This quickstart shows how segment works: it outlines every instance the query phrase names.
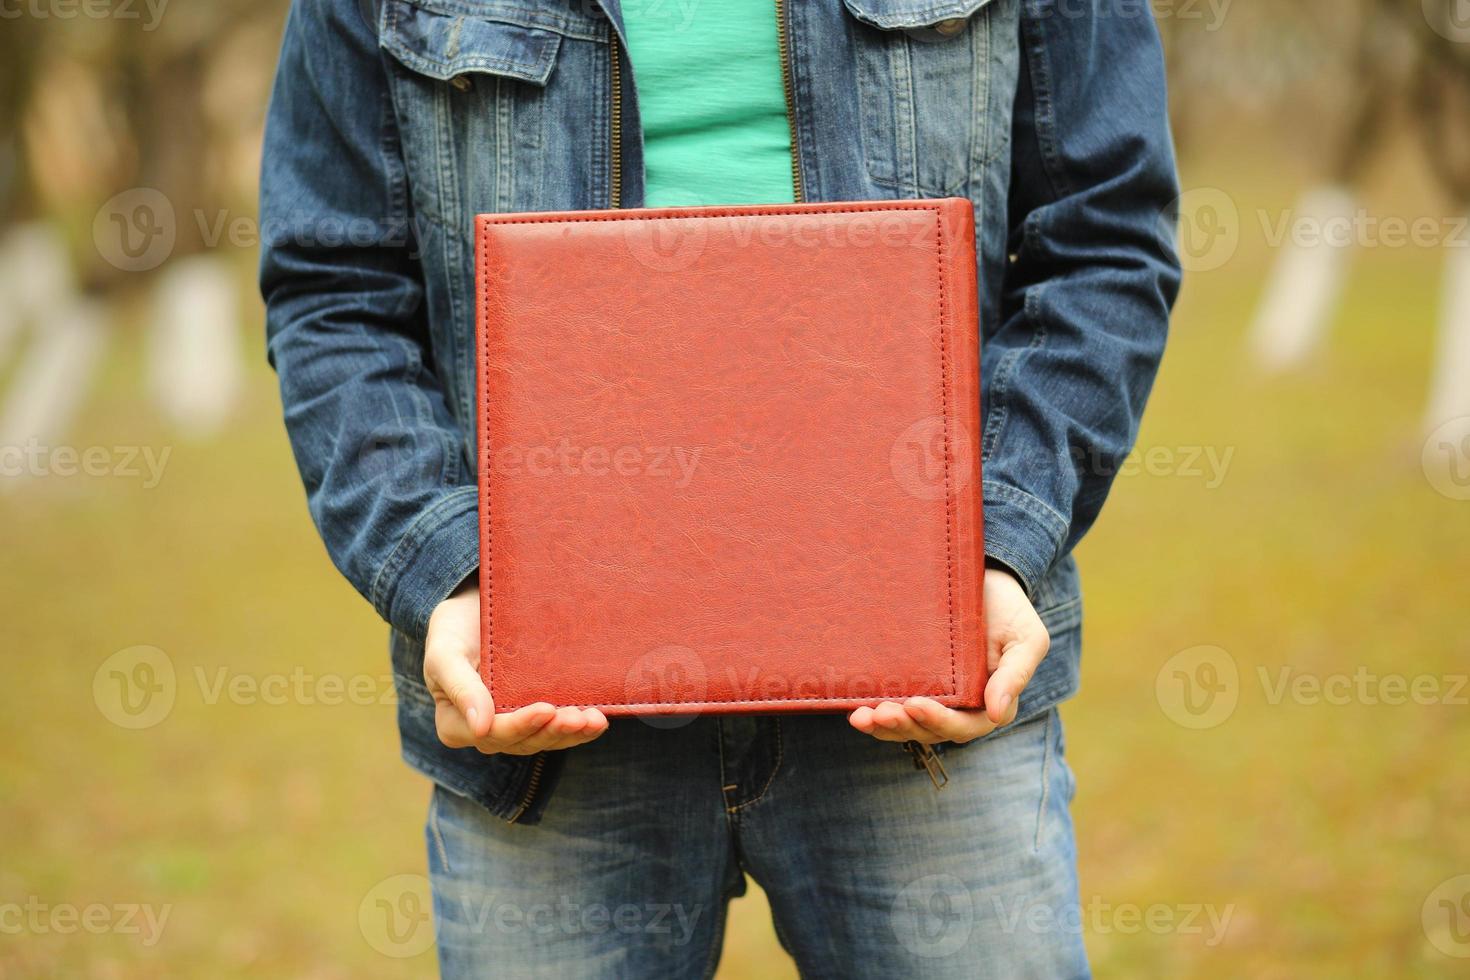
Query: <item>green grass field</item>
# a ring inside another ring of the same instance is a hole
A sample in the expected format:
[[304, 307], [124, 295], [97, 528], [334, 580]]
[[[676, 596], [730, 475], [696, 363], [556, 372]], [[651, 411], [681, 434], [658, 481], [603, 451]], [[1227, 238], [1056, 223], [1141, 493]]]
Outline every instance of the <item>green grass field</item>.
[[[1269, 257], [1252, 215], [1232, 261], [1189, 282], [1140, 444], [1158, 464], [1120, 477], [1106, 513], [1081, 550], [1087, 605], [1083, 692], [1064, 712], [1079, 791], [1075, 807], [1089, 948], [1099, 976], [1356, 977], [1465, 975], [1468, 919], [1438, 901], [1465, 902], [1465, 890], [1437, 885], [1470, 871], [1470, 715], [1465, 708], [1470, 587], [1470, 504], [1437, 494], [1420, 468], [1420, 426], [1438, 287], [1438, 252], [1407, 249], [1362, 250], [1334, 336], [1312, 367], [1286, 378], [1260, 378], [1246, 359], [1242, 335]], [[383, 625], [332, 569], [309, 523], [256, 336], [247, 403], [222, 444], [192, 445], [168, 433], [142, 396], [137, 335], [121, 333], [72, 443], [172, 447], [163, 481], [147, 489], [137, 479], [47, 476], [0, 497], [7, 682], [0, 689], [0, 907], [44, 905], [39, 929], [0, 917], [0, 976], [390, 978], [430, 974], [433, 955], [385, 956], [359, 924], [359, 908], [383, 878], [425, 871], [421, 831], [428, 786], [398, 761]], [[161, 649], [176, 673], [172, 711], [151, 727], [130, 731], [106, 717], [109, 656], [140, 644]], [[1198, 646], [1220, 647], [1236, 669], [1233, 713], [1208, 729], [1182, 726], [1169, 658]], [[735, 905], [720, 976], [728, 979], [792, 975], [757, 892]], [[126, 905], [168, 911], [159, 936], [125, 929]], [[64, 932], [53, 911], [96, 904], [95, 928]], [[301, 675], [308, 696], [250, 693], [252, 683]], [[1437, 692], [1430, 704], [1396, 703], [1394, 678]], [[1286, 200], [1236, 195], [1244, 212]], [[1212, 480], [1203, 450], [1229, 465]]]

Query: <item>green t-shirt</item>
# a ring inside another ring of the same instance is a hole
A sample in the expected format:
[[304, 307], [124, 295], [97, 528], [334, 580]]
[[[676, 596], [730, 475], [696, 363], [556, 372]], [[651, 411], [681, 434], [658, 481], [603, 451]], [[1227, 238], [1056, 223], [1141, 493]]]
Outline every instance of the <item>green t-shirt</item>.
[[622, 11], [643, 130], [646, 179], [645, 206], [682, 206], [702, 204], [781, 203], [793, 201], [792, 160], [774, 0], [720, 0], [690, 4], [659, 0], [632, 0], [623, 4]]

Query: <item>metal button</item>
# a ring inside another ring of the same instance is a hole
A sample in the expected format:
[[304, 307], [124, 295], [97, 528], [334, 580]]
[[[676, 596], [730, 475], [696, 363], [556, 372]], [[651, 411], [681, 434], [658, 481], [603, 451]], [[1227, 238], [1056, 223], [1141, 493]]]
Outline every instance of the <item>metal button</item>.
[[952, 37], [963, 31], [968, 22], [968, 18], [956, 17], [940, 21], [932, 25], [932, 29], [943, 37]]
[[469, 91], [472, 87], [472, 82], [470, 78], [464, 75], [455, 75], [450, 80], [451, 85], [457, 90], [461, 92]]

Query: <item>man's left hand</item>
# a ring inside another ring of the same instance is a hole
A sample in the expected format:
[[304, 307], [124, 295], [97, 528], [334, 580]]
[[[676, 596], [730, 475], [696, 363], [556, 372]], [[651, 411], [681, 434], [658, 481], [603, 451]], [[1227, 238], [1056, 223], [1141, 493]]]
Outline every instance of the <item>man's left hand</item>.
[[984, 709], [963, 710], [946, 707], [927, 697], [912, 697], [900, 703], [887, 700], [875, 707], [859, 707], [848, 716], [851, 726], [880, 740], [900, 742], [913, 741], [929, 744], [950, 741], [964, 744], [1015, 720], [1019, 698], [1049, 649], [1050, 635], [1017, 580], [1006, 571], [989, 567], [984, 572], [983, 593], [986, 627], [985, 649], [990, 676], [984, 692]]

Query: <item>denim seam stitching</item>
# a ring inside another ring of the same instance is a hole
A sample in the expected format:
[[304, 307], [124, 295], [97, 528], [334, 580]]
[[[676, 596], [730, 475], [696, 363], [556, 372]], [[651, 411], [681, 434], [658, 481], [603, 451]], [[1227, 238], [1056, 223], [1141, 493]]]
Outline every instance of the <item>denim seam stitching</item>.
[[1047, 715], [1043, 734], [1044, 742], [1044, 749], [1042, 771], [1042, 793], [1038, 807], [1035, 833], [1033, 843], [1033, 854], [1040, 851], [1045, 814], [1049, 796], [1050, 771], [1052, 759], [1052, 726], [1056, 713], [1052, 712]]
[[985, 414], [985, 424], [982, 439], [982, 462], [989, 463], [1003, 433], [1008, 416], [1008, 406], [1006, 400], [1011, 378], [1022, 353], [1022, 349], [1010, 349], [1003, 352], [991, 384]]
[[[1022, 356], [1029, 351], [1043, 348], [1048, 338], [1045, 322], [1036, 309], [1043, 286], [1039, 284], [1027, 290], [1022, 304], [1021, 319], [1032, 327], [1029, 342], [1025, 346], [1006, 349], [997, 368], [996, 383], [988, 400], [987, 420], [993, 419], [997, 412], [1001, 420], [993, 426], [988, 420], [985, 427], [985, 436], [989, 443], [989, 448], [982, 442], [982, 462], [989, 462], [999, 444], [1009, 417], [1007, 399], [1011, 390], [1011, 381], [1019, 369]], [[1023, 247], [1035, 235], [1035, 213], [1022, 224]]]
[[1046, 627], [1050, 631], [1064, 631], [1080, 623], [1081, 617], [1077, 614], [1083, 604], [1079, 595], [1053, 606], [1042, 610], [1037, 610], [1037, 615], [1045, 621], [1049, 617], [1055, 621]]
[[[386, 23], [386, 30], [380, 44], [406, 66], [441, 80], [436, 73], [448, 74], [455, 69], [503, 69], [520, 70], [532, 80], [542, 85], [548, 77], [558, 53], [561, 35], [554, 31], [546, 31], [551, 37], [547, 40], [537, 40], [536, 61], [526, 62], [484, 54], [472, 54], [457, 60], [459, 34], [465, 14], [459, 14], [451, 41], [455, 54], [445, 53], [446, 60], [440, 60], [414, 50], [399, 32], [397, 8], [390, 5]], [[421, 8], [431, 14], [441, 16], [455, 16]], [[512, 24], [527, 30], [537, 29], [517, 24]], [[492, 22], [488, 18], [476, 18]]]
[[918, 155], [918, 111], [914, 81], [913, 40], [906, 34], [902, 34], [899, 49], [902, 53], [903, 74], [901, 80], [905, 94], [903, 122], [897, 137], [905, 146], [906, 159], [905, 164], [910, 188], [916, 198], [922, 196]]
[[996, 163], [1008, 147], [1009, 114], [1008, 110], [1006, 127], [994, 125], [1003, 108], [992, 111], [997, 95], [997, 49], [995, 37], [998, 27], [1004, 25], [1004, 16], [996, 11], [999, 0], [991, 0], [978, 13], [978, 17], [983, 18], [985, 30], [984, 47], [984, 67], [985, 89], [983, 103], [978, 107], [985, 120], [985, 149], [980, 165], [987, 166]]
[[495, 201], [497, 210], [505, 211], [511, 208], [517, 174], [515, 138], [516, 128], [516, 114], [514, 110], [514, 99], [508, 90], [509, 84], [503, 77], [496, 76], [495, 83], [493, 115], [497, 153], [497, 165], [495, 175]]
[[[820, 167], [822, 156], [817, 153], [803, 155], [801, 147], [816, 145], [817, 141], [810, 112], [806, 108], [814, 103], [808, 72], [804, 71], [804, 57], [801, 46], [802, 31], [788, 30], [788, 60], [793, 90], [793, 104], [791, 110], [794, 136], [791, 151], [795, 162], [800, 171], [806, 199], [813, 198], [812, 189], [820, 185], [822, 178]], [[788, 22], [793, 16], [792, 6], [787, 6]]]
[[1029, 20], [1031, 41], [1025, 47], [1026, 59], [1032, 82], [1034, 135], [1043, 160], [1043, 170], [1057, 200], [1067, 196], [1070, 186], [1058, 157], [1054, 99], [1051, 87], [1051, 74], [1044, 28], [1040, 22], [1049, 15], [1041, 9], [1041, 3], [1034, 0], [1027, 5], [1030, 9], [1030, 18], [1023, 9], [1023, 26]]
[[611, 26], [609, 22], [607, 35], [599, 46], [595, 58], [597, 81], [597, 89], [593, 103], [595, 107], [592, 119], [593, 130], [598, 136], [592, 141], [589, 183], [589, 200], [604, 200], [611, 207], [610, 168], [608, 154], [611, 141], [611, 103], [610, 80], [612, 47], [611, 42]]
[[433, 131], [433, 150], [436, 164], [433, 185], [433, 194], [435, 210], [441, 217], [446, 228], [452, 226], [446, 216], [455, 214], [450, 202], [446, 199], [446, 188], [458, 173], [452, 154], [452, 138], [450, 134], [450, 111], [447, 105], [447, 89], [441, 85], [434, 86], [430, 97], [433, 107], [432, 119]]
[[704, 980], [712, 980], [718, 968], [722, 951], [728, 916], [729, 898], [721, 891], [717, 896], [716, 920], [713, 931], [704, 969], [701, 976]]
[[[723, 722], [717, 718], [715, 726], [716, 744], [718, 757], [719, 781], [721, 788], [721, 803], [725, 803], [724, 787], [729, 786], [724, 749], [724, 729]], [[727, 817], [735, 812], [734, 808], [725, 805], [725, 810]]]
[[982, 493], [991, 493], [1000, 498], [1005, 498], [1030, 516], [1046, 522], [1064, 538], [1069, 529], [1069, 524], [1060, 514], [1039, 498], [1025, 491], [998, 480], [982, 480]]
[[[931, 18], [937, 20], [940, 14], [948, 13], [952, 16], [961, 16], [961, 11], [968, 11], [966, 16], [972, 16], [990, 5], [994, 0], [965, 0], [936, 3], [924, 8], [904, 12], [904, 16], [922, 23], [900, 24], [895, 21], [880, 25], [878, 21], [893, 20], [871, 12], [860, 0], [844, 0], [844, 6], [857, 17], [859, 10], [863, 16], [856, 19], [884, 30], [901, 30], [906, 27], [916, 27], [929, 26], [932, 22]], [[872, 21], [865, 20], [864, 17], [873, 17]]]
[[784, 742], [780, 719], [773, 719], [776, 738], [776, 759], [767, 780], [755, 796], [731, 807], [727, 808], [727, 812], [734, 814], [762, 800], [774, 782], [784, 760]]
[[[501, 68], [506, 75], [534, 83], [546, 74], [541, 63], [522, 62], [486, 55], [472, 55], [447, 61], [442, 61], [422, 55], [396, 44], [389, 47], [389, 52], [402, 59], [407, 67], [413, 68], [418, 67], [437, 81], [445, 81], [438, 77], [440, 73], [454, 77], [469, 73], [503, 74], [493, 70]], [[550, 57], [540, 61], [551, 61]]]
[[430, 813], [430, 828], [433, 841], [439, 853], [440, 862], [448, 873], [453, 874], [453, 866], [449, 859], [447, 847], [443, 838], [439, 820], [440, 801], [441, 797], [437, 790], [431, 794]]
[[[400, 757], [413, 768], [425, 775], [439, 785], [480, 805], [493, 815], [502, 820], [508, 818], [511, 808], [507, 807], [502, 796], [489, 795], [470, 789], [462, 779], [463, 773], [443, 766], [433, 758], [410, 747], [405, 743], [400, 750]], [[455, 784], [464, 788], [455, 790]]]
[[[987, 23], [984, 33], [984, 40], [973, 21], [968, 25], [971, 60], [971, 86], [969, 116], [971, 128], [966, 172], [966, 181], [978, 165], [988, 164], [989, 140], [989, 112], [981, 109], [982, 103], [988, 111], [989, 28]], [[977, 124], [977, 116], [983, 112], [984, 121]], [[980, 143], [986, 144], [981, 150]]]
[[505, 9], [485, 9], [453, 0], [435, 0], [428, 2], [421, 0], [401, 0], [406, 4], [432, 15], [447, 16], [462, 15], [489, 23], [502, 24], [530, 30], [539, 30], [578, 40], [598, 40], [599, 36], [593, 27], [577, 27], [571, 19], [541, 11], [530, 12]]
[[460, 496], [474, 492], [475, 488], [467, 486], [449, 488], [447, 493], [423, 512], [407, 529], [375, 578], [370, 590], [374, 605], [386, 613], [387, 609], [388, 591], [396, 592], [398, 575], [408, 563], [437, 532], [447, 525], [448, 521], [443, 519], [443, 512], [458, 506]]

